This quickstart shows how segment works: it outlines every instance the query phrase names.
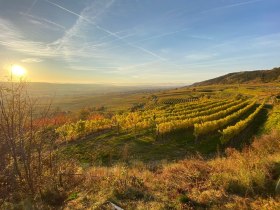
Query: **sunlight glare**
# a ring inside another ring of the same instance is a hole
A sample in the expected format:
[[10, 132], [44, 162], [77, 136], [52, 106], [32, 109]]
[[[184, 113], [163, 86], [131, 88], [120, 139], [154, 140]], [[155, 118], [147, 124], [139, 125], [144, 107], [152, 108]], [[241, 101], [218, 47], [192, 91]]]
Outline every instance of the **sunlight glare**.
[[13, 65], [11, 70], [13, 75], [18, 76], [16, 77], [21, 77], [25, 75], [26, 74], [26, 70], [21, 66], [17, 65]]

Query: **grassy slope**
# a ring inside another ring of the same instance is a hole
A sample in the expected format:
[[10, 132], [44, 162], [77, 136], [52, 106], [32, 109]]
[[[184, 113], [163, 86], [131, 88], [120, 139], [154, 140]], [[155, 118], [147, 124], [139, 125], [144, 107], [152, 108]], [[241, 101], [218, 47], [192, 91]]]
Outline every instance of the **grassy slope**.
[[74, 200], [66, 203], [67, 208], [80, 209], [90, 208], [105, 209], [102, 204], [108, 200], [112, 201], [127, 209], [195, 209], [199, 208], [218, 209], [280, 209], [280, 199], [275, 195], [274, 191], [276, 183], [280, 170], [280, 148], [279, 133], [273, 133], [255, 140], [251, 147], [239, 152], [233, 149], [228, 149], [225, 156], [206, 160], [198, 156], [180, 161], [176, 163], [162, 164], [158, 164], [154, 166], [137, 163], [128, 167], [125, 165], [118, 165], [109, 168], [99, 167], [90, 168], [85, 171], [82, 179], [70, 179], [77, 182], [77, 187], [71, 190], [70, 194], [74, 192], [78, 195]]
[[[153, 135], [148, 131], [137, 135], [136, 140], [134, 134], [122, 134], [118, 135], [113, 131], [88, 137], [61, 147], [62, 155], [68, 161], [72, 159], [80, 161], [74, 166], [69, 170], [83, 175], [65, 177], [63, 191], [70, 199], [60, 207], [67, 209], [106, 209], [102, 203], [109, 200], [113, 201], [126, 209], [195, 209], [199, 208], [220, 209], [263, 209], [264, 205], [268, 209], [280, 209], [280, 199], [275, 195], [274, 190], [276, 181], [280, 173], [280, 134], [271, 133], [271, 128], [278, 124], [278, 116], [279, 108], [275, 106], [265, 125], [265, 131], [270, 134], [260, 137], [248, 148], [239, 151], [228, 148], [224, 154], [214, 156], [218, 139], [217, 134], [210, 136], [199, 144], [194, 143], [192, 135], [188, 132], [179, 132], [162, 139], [155, 141]], [[214, 86], [197, 88], [194, 93], [189, 88], [177, 89], [157, 93], [158, 97], [170, 97], [174, 91], [181, 98], [190, 94], [209, 94], [216, 98], [233, 97], [239, 94], [251, 96], [257, 95], [263, 97], [270, 94], [270, 90], [274, 95], [277, 85], [273, 84], [266, 85]], [[247, 140], [257, 132], [259, 121], [257, 120], [254, 125], [246, 130], [241, 140]], [[203, 154], [212, 153], [212, 158], [194, 154], [198, 151]], [[99, 165], [110, 165], [110, 167], [96, 166], [92, 168], [91, 163]]]
[[[143, 162], [135, 162], [130, 165], [124, 163], [108, 167], [90, 167], [84, 170], [78, 165], [71, 164], [68, 170], [72, 173], [82, 174], [81, 175], [64, 177], [63, 182], [64, 186], [59, 192], [69, 198], [59, 206], [49, 206], [45, 203], [38, 202], [36, 205], [41, 209], [112, 209], [104, 204], [108, 201], [112, 201], [125, 209], [237, 209], [263, 209], [276, 210], [280, 208], [280, 195], [275, 195], [275, 186], [280, 173], [280, 132], [271, 132], [254, 140], [250, 147], [244, 148], [241, 152], [234, 149], [227, 149], [225, 155], [206, 159], [198, 155], [173, 163], [144, 164]], [[18, 209], [22, 209], [30, 205], [27, 201], [18, 205]]]
[[[113, 132], [94, 139], [90, 138], [66, 148], [65, 152], [74, 155], [74, 151], [66, 151], [72, 147], [76, 149], [77, 154], [92, 154], [94, 149], [98, 150], [96, 158], [107, 164], [113, 164], [113, 167], [91, 167], [86, 169], [82, 186], [78, 186], [73, 192], [79, 192], [77, 198], [67, 204], [68, 207], [82, 209], [89, 206], [104, 209], [103, 202], [109, 200], [113, 201], [126, 209], [176, 209], [187, 208], [194, 209], [199, 208], [222, 209], [263, 209], [263, 205], [268, 209], [280, 209], [280, 198], [275, 197], [274, 190], [277, 178], [280, 173], [280, 149], [279, 134], [274, 133], [255, 140], [251, 147], [240, 152], [233, 149], [226, 150], [225, 156], [208, 159], [198, 156], [191, 158], [190, 154], [194, 155], [197, 151], [203, 154], [216, 151], [218, 134], [214, 134], [200, 144], [195, 144], [191, 132], [177, 132], [155, 142], [153, 135], [149, 132], [138, 134], [136, 140], [134, 135], [123, 134], [117, 135]], [[257, 92], [259, 96], [267, 96], [267, 87], [255, 86], [238, 86], [239, 94], [254, 96]], [[255, 134], [261, 124], [266, 118], [266, 111], [250, 127], [244, 131], [239, 140], [243, 141]], [[229, 87], [222, 91], [215, 91], [214, 97], [219, 97], [227, 95], [237, 95], [236, 87]], [[276, 107], [266, 123], [270, 125], [278, 119], [275, 115]], [[115, 158], [121, 160], [119, 164], [114, 163]], [[92, 156], [84, 162], [94, 160]], [[174, 92], [186, 92], [178, 89]], [[101, 150], [103, 155], [97, 155]], [[164, 160], [155, 163], [154, 160]], [[169, 161], [180, 160], [175, 163]], [[217, 86], [215, 90], [221, 87]]]

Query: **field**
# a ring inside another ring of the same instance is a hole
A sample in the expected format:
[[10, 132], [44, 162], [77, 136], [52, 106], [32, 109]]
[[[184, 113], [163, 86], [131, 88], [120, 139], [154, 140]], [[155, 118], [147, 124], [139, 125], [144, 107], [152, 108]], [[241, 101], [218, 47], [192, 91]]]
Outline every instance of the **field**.
[[[251, 85], [227, 85], [175, 88], [168, 90], [158, 90], [117, 93], [91, 96], [65, 96], [69, 101], [62, 97], [60, 101], [54, 101], [53, 105], [61, 107], [47, 118], [34, 120], [41, 128], [38, 134], [46, 137], [53, 143], [43, 149], [47, 161], [51, 159], [53, 167], [58, 167], [55, 172], [46, 171], [43, 179], [52, 187], [41, 186], [43, 190], [41, 200], [36, 200], [36, 207], [82, 209], [88, 208], [109, 209], [112, 202], [126, 209], [190, 209], [203, 208], [218, 209], [245, 208], [262, 209], [262, 204], [269, 205], [268, 209], [278, 209], [279, 201], [274, 191], [279, 171], [279, 102], [278, 97], [280, 90], [279, 84], [253, 84]], [[11, 208], [11, 203], [5, 202], [6, 208]], [[29, 204], [19, 203], [22, 208]], [[243, 203], [237, 206], [238, 201]], [[81, 110], [81, 104], [85, 105]], [[26, 203], [31, 201], [27, 198]]]

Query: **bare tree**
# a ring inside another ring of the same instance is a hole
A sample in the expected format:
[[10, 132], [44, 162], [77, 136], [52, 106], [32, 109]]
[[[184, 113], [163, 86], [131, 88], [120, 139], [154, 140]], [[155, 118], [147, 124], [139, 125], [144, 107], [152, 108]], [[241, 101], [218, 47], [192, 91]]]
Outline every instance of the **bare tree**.
[[[23, 81], [15, 82], [12, 81], [8, 83], [3, 83], [0, 87], [0, 149], [1, 163], [0, 168], [3, 173], [0, 177], [1, 181], [5, 183], [5, 188], [0, 188], [3, 189], [26, 193], [32, 196], [41, 191], [41, 187], [44, 182], [42, 177], [45, 175], [49, 176], [53, 175], [53, 156], [54, 142], [56, 139], [55, 129], [50, 126], [44, 126], [44, 121], [48, 117], [50, 110], [50, 105], [44, 106], [39, 106], [38, 101], [28, 95], [27, 88], [27, 83]], [[37, 124], [41, 121], [40, 125]]]

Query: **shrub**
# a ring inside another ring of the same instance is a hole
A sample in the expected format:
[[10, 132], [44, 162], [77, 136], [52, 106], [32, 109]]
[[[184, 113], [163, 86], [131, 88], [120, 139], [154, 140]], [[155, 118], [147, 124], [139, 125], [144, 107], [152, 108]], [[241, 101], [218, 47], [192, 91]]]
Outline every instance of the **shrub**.
[[42, 200], [47, 204], [53, 206], [61, 206], [64, 202], [66, 200], [67, 196], [65, 192], [60, 190], [56, 188], [49, 188], [44, 191], [41, 196]]

